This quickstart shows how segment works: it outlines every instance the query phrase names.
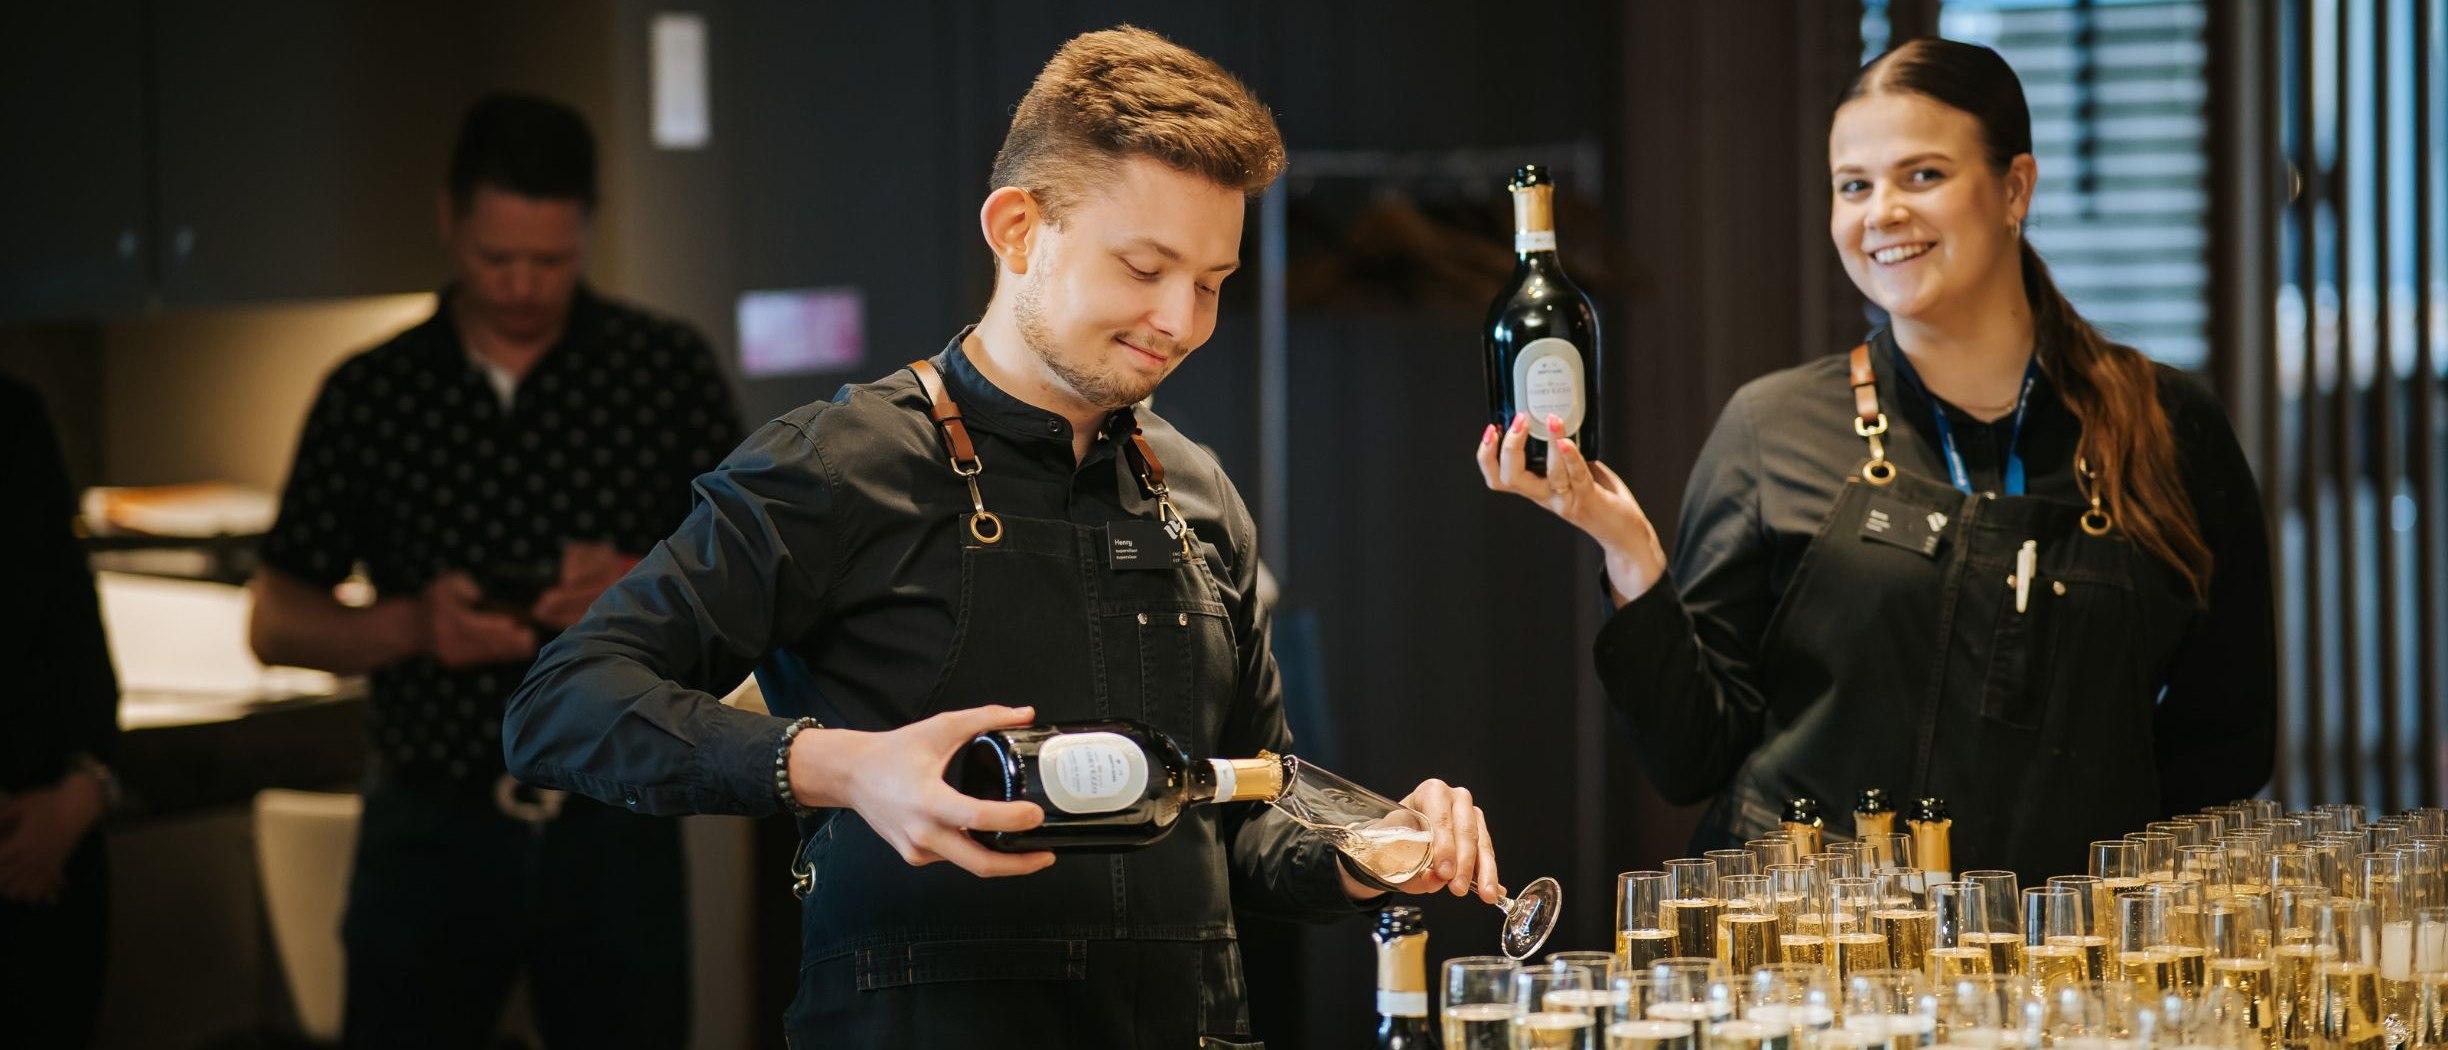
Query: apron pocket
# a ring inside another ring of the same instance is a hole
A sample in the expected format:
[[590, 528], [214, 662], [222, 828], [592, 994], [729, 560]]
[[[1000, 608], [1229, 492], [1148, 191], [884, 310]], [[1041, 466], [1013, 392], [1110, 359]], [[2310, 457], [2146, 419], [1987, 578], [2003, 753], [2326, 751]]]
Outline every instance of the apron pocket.
[[895, 944], [857, 950], [855, 968], [856, 985], [862, 991], [925, 984], [968, 981], [1084, 981], [1087, 971], [1087, 942], [1083, 940], [992, 940], [949, 940]]
[[1240, 1046], [1247, 1045], [1213, 1037], [1247, 1038], [1250, 1032], [1246, 991], [1238, 943], [1235, 939], [1201, 942], [1197, 948], [1201, 961], [1200, 1001], [1197, 1028], [1202, 1037], [1202, 1045]]

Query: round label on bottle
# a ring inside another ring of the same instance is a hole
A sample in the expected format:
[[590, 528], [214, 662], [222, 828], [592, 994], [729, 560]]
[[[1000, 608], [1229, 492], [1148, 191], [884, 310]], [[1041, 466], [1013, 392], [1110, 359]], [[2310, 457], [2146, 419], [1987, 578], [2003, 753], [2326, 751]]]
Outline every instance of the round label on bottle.
[[1571, 341], [1555, 337], [1537, 338], [1522, 349], [1514, 363], [1515, 406], [1531, 418], [1530, 435], [1542, 441], [1550, 440], [1545, 421], [1550, 414], [1562, 418], [1564, 435], [1578, 436], [1585, 414], [1585, 373], [1582, 355]]
[[1059, 735], [1045, 742], [1038, 755], [1039, 775], [1048, 801], [1063, 812], [1082, 815], [1114, 812], [1131, 806], [1143, 795], [1149, 780], [1146, 756], [1137, 743], [1118, 733], [1101, 732]]

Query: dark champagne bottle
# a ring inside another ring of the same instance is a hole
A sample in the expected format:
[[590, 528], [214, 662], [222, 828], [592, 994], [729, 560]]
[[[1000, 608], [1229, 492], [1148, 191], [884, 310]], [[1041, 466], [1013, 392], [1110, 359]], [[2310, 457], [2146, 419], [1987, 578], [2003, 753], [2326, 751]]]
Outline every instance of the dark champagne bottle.
[[1951, 849], [1951, 820], [1945, 800], [1935, 797], [1920, 798], [1907, 821], [1913, 847], [1912, 865], [1927, 872], [1929, 881], [1933, 883], [1950, 879], [1952, 874]]
[[1823, 849], [1825, 823], [1818, 800], [1809, 796], [1793, 796], [1788, 801], [1780, 821], [1782, 829], [1795, 844], [1797, 858], [1819, 852]]
[[1379, 1050], [1435, 1050], [1440, 1044], [1429, 1022], [1429, 995], [1426, 983], [1426, 933], [1421, 909], [1406, 904], [1386, 907], [1379, 915], [1374, 936], [1377, 948], [1377, 1009], [1379, 1020], [1374, 1046]]
[[1867, 841], [1872, 835], [1885, 835], [1894, 833], [1895, 812], [1884, 789], [1874, 787], [1865, 789], [1858, 796], [1854, 814], [1855, 834], [1857, 840]]
[[1492, 303], [1485, 328], [1487, 388], [1492, 421], [1503, 429], [1518, 412], [1530, 415], [1527, 467], [1544, 476], [1550, 438], [1546, 421], [1551, 414], [1563, 420], [1563, 437], [1572, 438], [1588, 458], [1601, 459], [1601, 343], [1597, 317], [1590, 298], [1568, 279], [1557, 255], [1553, 217], [1553, 180], [1544, 166], [1526, 165], [1517, 170], [1509, 184], [1515, 213], [1517, 268], [1508, 286]]
[[1275, 800], [1283, 791], [1285, 760], [1277, 758], [1191, 760], [1179, 745], [1150, 725], [1130, 720], [1107, 720], [995, 730], [976, 737], [947, 765], [946, 780], [958, 791], [990, 800], [1035, 802], [1046, 811], [1044, 824], [1025, 832], [973, 832], [974, 837], [992, 849], [1015, 852], [1049, 849], [1095, 852], [1127, 850], [1154, 844], [1171, 832], [1189, 807], [1219, 802]]

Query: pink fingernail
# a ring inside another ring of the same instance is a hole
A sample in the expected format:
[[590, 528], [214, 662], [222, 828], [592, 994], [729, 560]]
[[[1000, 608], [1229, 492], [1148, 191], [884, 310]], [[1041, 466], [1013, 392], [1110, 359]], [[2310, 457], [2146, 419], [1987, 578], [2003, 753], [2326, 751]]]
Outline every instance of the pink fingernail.
[[1494, 441], [1499, 429], [1495, 425], [1491, 424], [1485, 428], [1482, 440], [1483, 446]]
[[1527, 430], [1529, 423], [1529, 418], [1526, 412], [1517, 414], [1512, 423], [1511, 430], [1515, 433], [1521, 433]]
[[1547, 418], [1547, 427], [1551, 435], [1561, 435], [1563, 431], [1562, 421], [1558, 415], [1550, 414]]

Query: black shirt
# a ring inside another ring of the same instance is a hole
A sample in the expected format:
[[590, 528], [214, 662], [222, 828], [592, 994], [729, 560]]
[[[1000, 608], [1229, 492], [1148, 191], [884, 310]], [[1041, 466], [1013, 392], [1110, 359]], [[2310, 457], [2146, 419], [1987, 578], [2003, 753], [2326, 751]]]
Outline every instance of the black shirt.
[[[715, 471], [697, 480], [698, 502], [685, 524], [544, 652], [511, 703], [504, 739], [512, 770], [523, 780], [584, 793], [640, 812], [769, 814], [780, 810], [774, 761], [789, 719], [806, 714], [836, 728], [889, 731], [940, 677], [953, 644], [961, 589], [961, 515], [971, 510], [968, 493], [952, 473], [914, 378], [905, 370], [792, 411], [759, 429]], [[999, 390], [970, 363], [957, 335], [935, 361], [976, 442], [985, 504], [1000, 514], [1092, 525], [1155, 518], [1113, 442], [1100, 434], [1084, 461], [1075, 461], [1070, 423]], [[1216, 741], [1221, 755], [1290, 750], [1267, 614], [1257, 597], [1255, 525], [1214, 458], [1148, 410], [1136, 416], [1164, 466], [1176, 507], [1206, 542], [1237, 647], [1233, 706]], [[1350, 913], [1330, 847], [1271, 810], [1226, 816], [1225, 838], [1237, 891], [1261, 891], [1245, 903], [1285, 914]], [[754, 668], [772, 716], [739, 711], [715, 700]]]
[[10, 496], [0, 502], [0, 550], [7, 551], [0, 578], [9, 600], [0, 603], [0, 665], [10, 669], [11, 682], [0, 693], [0, 792], [18, 791], [51, 784], [67, 771], [69, 758], [81, 752], [109, 762], [117, 739], [117, 689], [87, 556], [72, 530], [77, 501], [43, 403], [33, 389], [0, 377], [0, 478]]
[[[564, 335], [521, 380], [507, 409], [456, 333], [447, 289], [434, 317], [335, 367], [309, 412], [275, 526], [262, 545], [263, 564], [317, 587], [335, 585], [360, 562], [381, 595], [414, 595], [445, 570], [467, 571], [496, 594], [552, 578], [566, 541], [604, 541], [625, 552], [644, 552], [687, 513], [689, 481], [737, 442], [741, 431], [728, 389], [706, 340], [690, 327], [581, 290], [574, 296]], [[404, 777], [490, 782], [501, 770], [500, 708], [527, 669], [524, 662], [452, 671], [421, 655], [372, 673], [371, 742], [386, 768]]]
[[[1842, 354], [1753, 380], [1732, 397], [1702, 451], [1688, 485], [1670, 577], [1615, 612], [1596, 642], [1596, 659], [1614, 704], [1631, 719], [1649, 774], [1669, 799], [1695, 802], [1719, 790], [1763, 736], [1764, 704], [1757, 649], [1799, 563], [1846, 482], [1867, 459], [1866, 443], [1853, 432], [1854, 411]], [[2184, 372], [2156, 365], [2160, 399], [2172, 427], [2182, 482], [2215, 563], [2206, 607], [2191, 614], [2153, 710], [2159, 797], [2167, 812], [2181, 812], [2251, 794], [2267, 782], [2274, 755], [2276, 686], [2267, 528], [2249, 466], [2215, 396]], [[1900, 381], [1893, 337], [1883, 328], [1870, 339], [1882, 391], [1893, 391], [1904, 409], [1886, 437], [1887, 454], [1904, 471], [1943, 481], [1949, 475], [1931, 422], [1945, 410], [1976, 491], [1998, 489], [2013, 417], [1987, 424]], [[2072, 465], [2080, 424], [2044, 377], [2031, 392], [2020, 444], [2030, 496], [2084, 504]]]

